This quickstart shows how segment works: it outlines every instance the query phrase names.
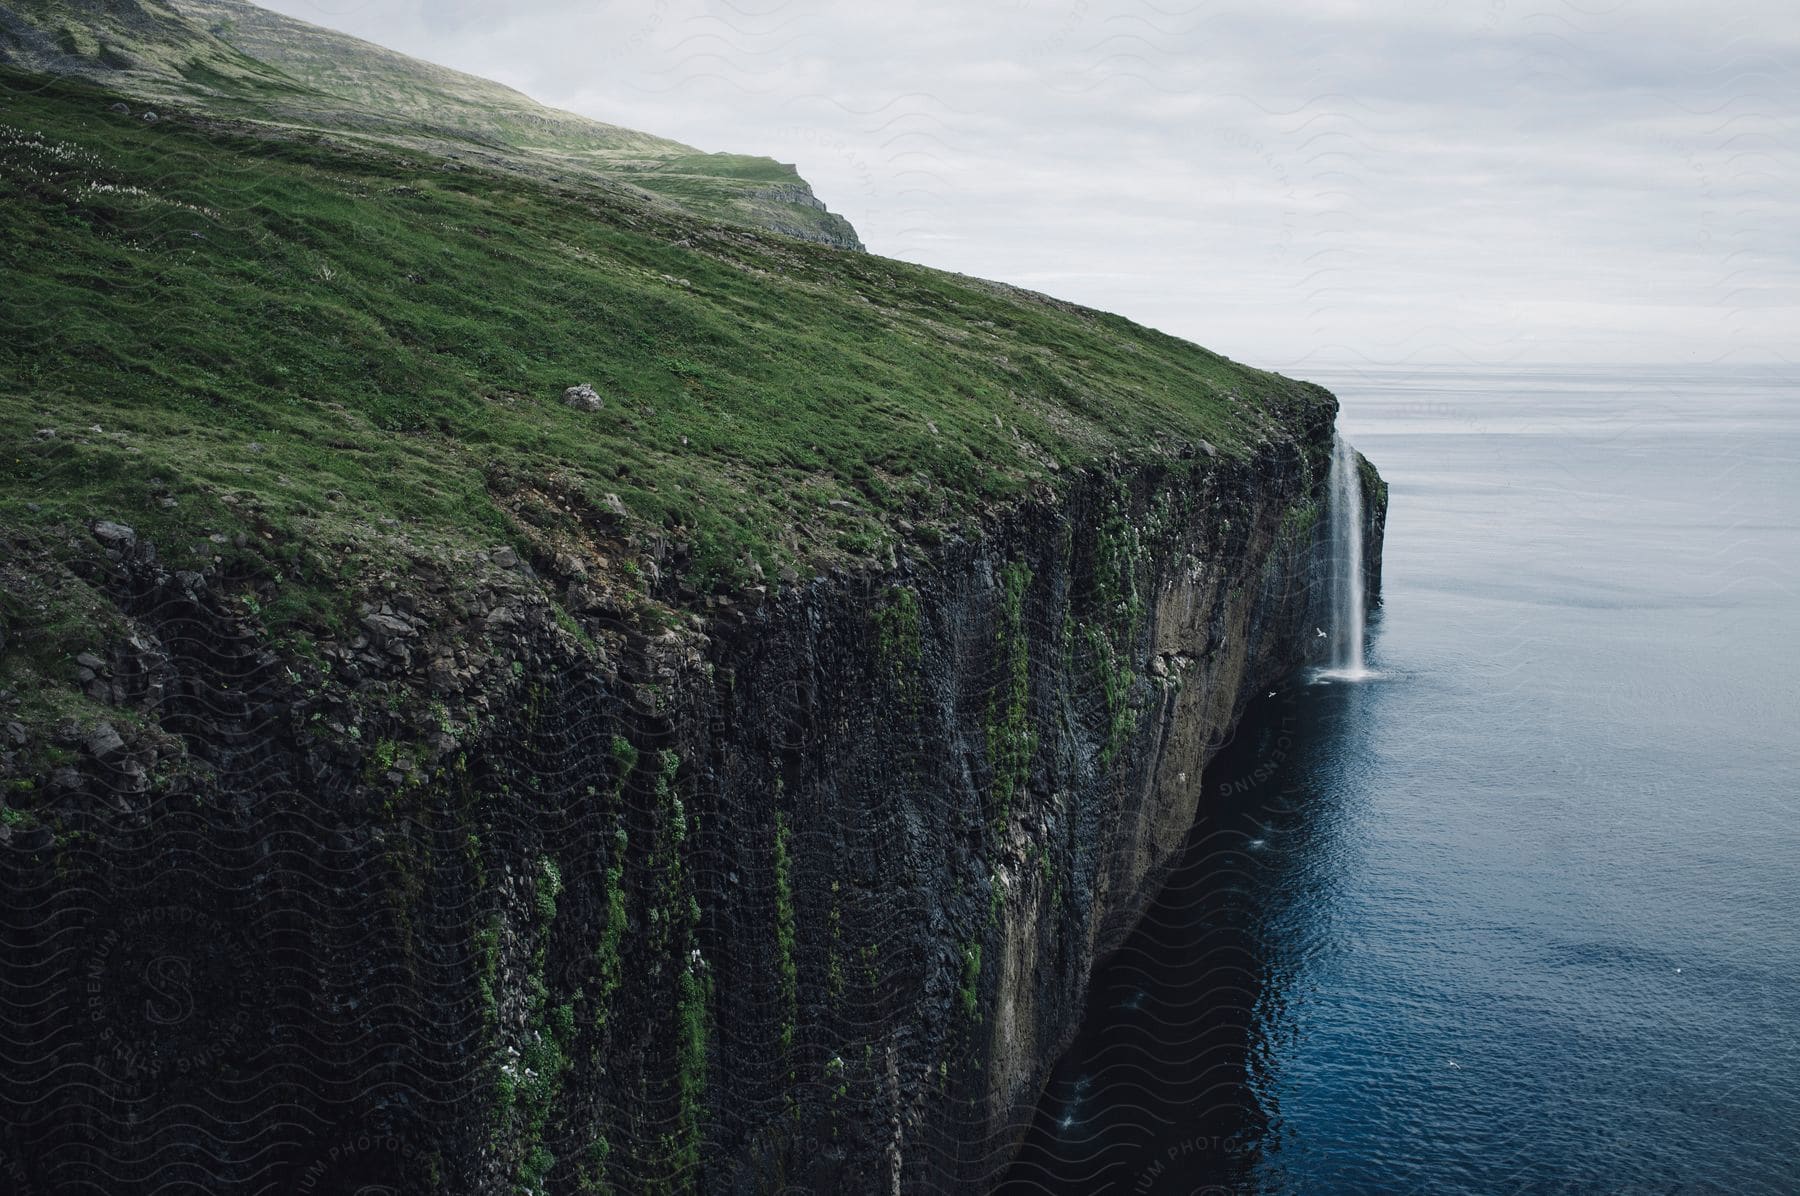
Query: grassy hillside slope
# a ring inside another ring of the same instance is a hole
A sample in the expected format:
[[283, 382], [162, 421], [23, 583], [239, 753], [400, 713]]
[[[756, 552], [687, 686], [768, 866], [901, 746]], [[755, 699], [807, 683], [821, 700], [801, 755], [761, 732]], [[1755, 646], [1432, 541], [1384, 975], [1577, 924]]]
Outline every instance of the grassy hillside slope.
[[0, 62], [35, 71], [79, 76], [150, 101], [194, 111], [367, 139], [548, 179], [610, 180], [710, 216], [849, 247], [860, 244], [848, 222], [824, 209], [796, 173], [770, 159], [701, 152], [681, 143], [546, 107], [513, 89], [236, 0], [8, 0], [0, 6]]

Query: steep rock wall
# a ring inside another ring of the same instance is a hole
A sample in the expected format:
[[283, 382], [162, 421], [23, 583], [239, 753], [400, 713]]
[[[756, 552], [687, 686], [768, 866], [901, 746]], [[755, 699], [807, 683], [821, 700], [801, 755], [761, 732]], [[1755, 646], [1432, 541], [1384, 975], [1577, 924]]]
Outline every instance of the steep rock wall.
[[[67, 765], [39, 782], [55, 796], [56, 819], [5, 826], [8, 1037], [0, 1045], [10, 1096], [0, 1160], [20, 1191], [130, 1191], [183, 1182], [223, 1191], [347, 1191], [372, 1182], [401, 1191], [963, 1191], [995, 1179], [1028, 1123], [1045, 1074], [1077, 1026], [1090, 970], [1136, 922], [1193, 819], [1203, 768], [1248, 694], [1302, 664], [1324, 612], [1329, 564], [1322, 535], [1331, 409], [1242, 462], [1206, 451], [1094, 470], [877, 576], [834, 574], [651, 627], [564, 596], [582, 624], [550, 605], [531, 563], [417, 561], [349, 643], [272, 644], [229, 598], [234, 579], [165, 572], [150, 547], [110, 533], [93, 584], [116, 597], [125, 627], [94, 680], [145, 719], [111, 739], [70, 738]], [[1386, 492], [1370, 474], [1368, 566], [1376, 583]]]

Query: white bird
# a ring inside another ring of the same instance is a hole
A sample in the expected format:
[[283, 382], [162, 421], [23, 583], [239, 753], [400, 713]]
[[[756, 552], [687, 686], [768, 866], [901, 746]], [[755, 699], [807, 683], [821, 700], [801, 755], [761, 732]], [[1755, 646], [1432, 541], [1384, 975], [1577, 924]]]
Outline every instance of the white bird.
[[1460, 1070], [1460, 1065], [1454, 1060], [1448, 1061], [1448, 1066], [1452, 1069], [1456, 1069]]
[[1315, 627], [1316, 634], [1318, 638], [1327, 638], [1327, 634], [1321, 629]]
[[1267, 696], [1271, 698], [1277, 695], [1277, 691], [1269, 691]]

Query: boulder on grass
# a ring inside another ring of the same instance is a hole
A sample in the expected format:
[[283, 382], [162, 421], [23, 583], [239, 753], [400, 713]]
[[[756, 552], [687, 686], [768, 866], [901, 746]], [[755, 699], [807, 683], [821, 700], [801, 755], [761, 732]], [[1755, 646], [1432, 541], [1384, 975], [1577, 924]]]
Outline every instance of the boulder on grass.
[[565, 405], [580, 410], [592, 412], [602, 410], [604, 401], [591, 384], [584, 383], [566, 388], [561, 398]]

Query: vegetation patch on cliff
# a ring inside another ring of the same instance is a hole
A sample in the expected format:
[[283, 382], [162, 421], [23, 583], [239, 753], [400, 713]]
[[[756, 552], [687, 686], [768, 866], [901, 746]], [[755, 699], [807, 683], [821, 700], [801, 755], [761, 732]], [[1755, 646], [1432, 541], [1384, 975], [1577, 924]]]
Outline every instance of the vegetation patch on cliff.
[[996, 648], [1001, 675], [991, 697], [986, 730], [989, 763], [992, 773], [988, 813], [997, 831], [1003, 829], [1013, 807], [1014, 799], [1027, 783], [1038, 740], [1029, 713], [1029, 642], [1025, 629], [1024, 598], [1032, 573], [1026, 565], [1016, 562], [1007, 566], [1002, 573], [1001, 608]]

